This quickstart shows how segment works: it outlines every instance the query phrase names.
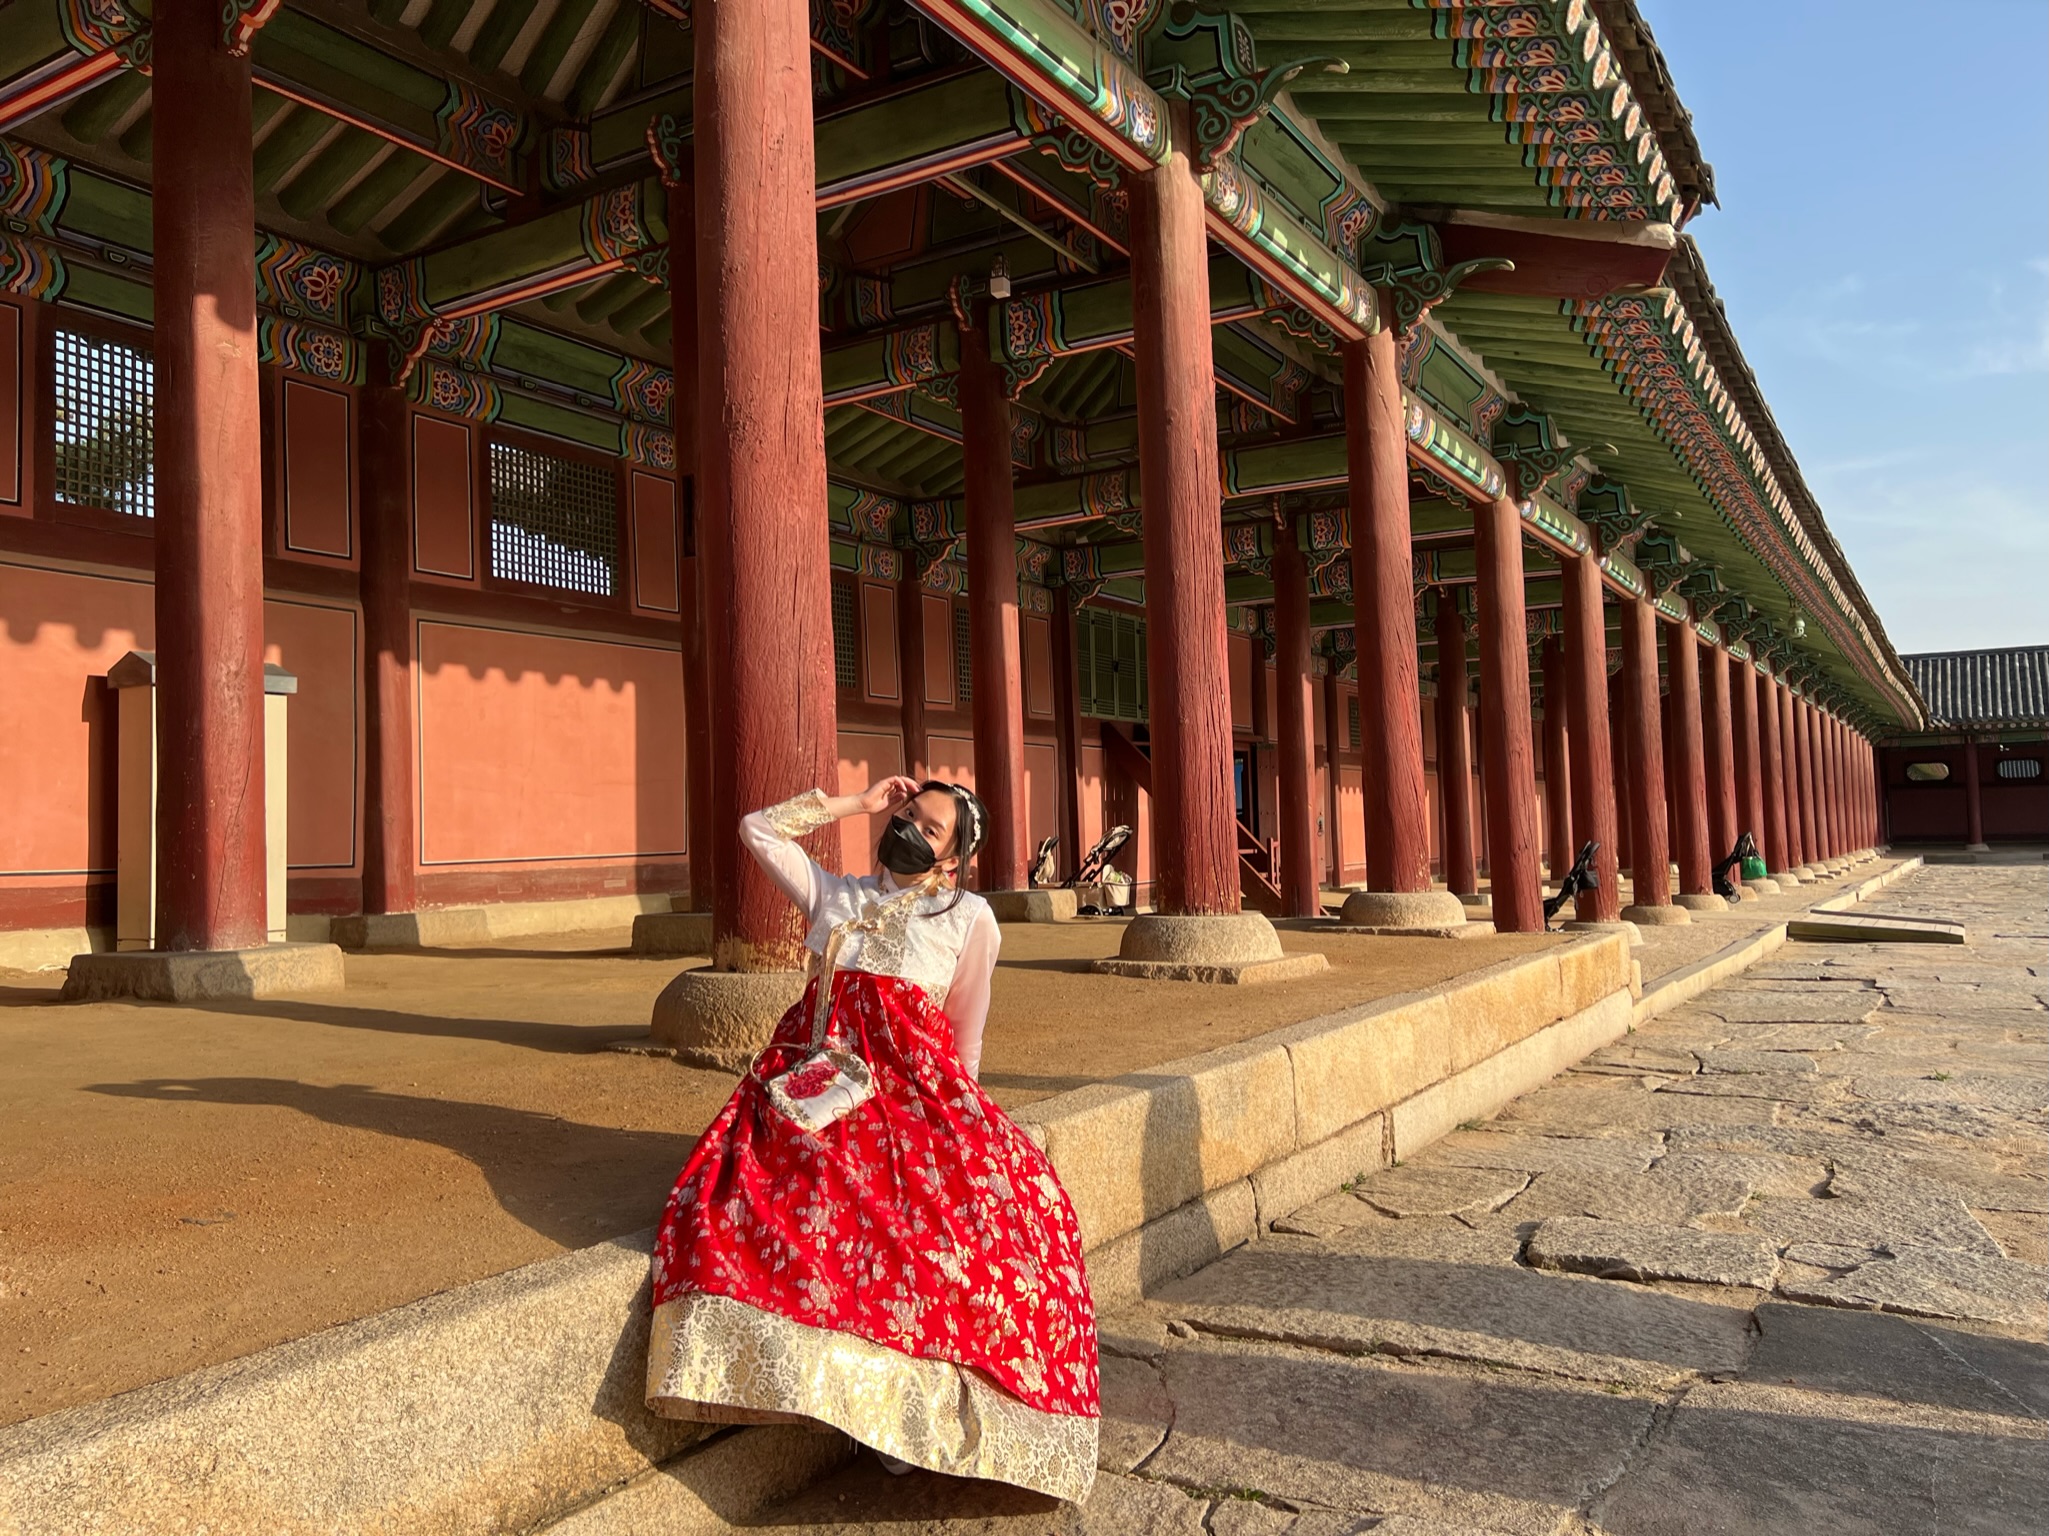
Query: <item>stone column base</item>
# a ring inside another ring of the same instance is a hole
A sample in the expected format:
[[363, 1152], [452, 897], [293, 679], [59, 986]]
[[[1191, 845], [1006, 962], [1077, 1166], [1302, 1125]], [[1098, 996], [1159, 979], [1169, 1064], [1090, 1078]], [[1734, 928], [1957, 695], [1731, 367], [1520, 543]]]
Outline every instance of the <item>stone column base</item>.
[[1455, 893], [1434, 890], [1422, 892], [1355, 892], [1347, 897], [1338, 920], [1345, 927], [1397, 934], [1435, 934], [1467, 923], [1466, 904]]
[[206, 951], [123, 951], [81, 954], [72, 959], [62, 996], [67, 1001], [141, 1000], [183, 1002], [219, 999], [259, 999], [276, 995], [343, 990], [345, 983], [343, 954], [334, 944], [286, 943], [232, 950]]
[[1690, 912], [1686, 908], [1671, 904], [1637, 904], [1623, 908], [1620, 915], [1623, 920], [1642, 926], [1669, 926], [1684, 925], [1691, 922]]
[[1819, 868], [1814, 863], [1810, 862], [1797, 867], [1793, 872], [1807, 882], [1811, 882], [1822, 877]]
[[730, 972], [702, 968], [682, 971], [659, 995], [652, 1010], [651, 1035], [656, 1044], [673, 1049], [682, 1063], [741, 1073], [768, 1044], [782, 1016], [802, 997], [807, 977], [802, 971]]
[[1776, 881], [1768, 878], [1743, 881], [1745, 888], [1754, 894], [1759, 896], [1776, 894], [1780, 893], [1781, 888]]
[[353, 951], [369, 948], [415, 948], [483, 943], [492, 937], [483, 910], [474, 908], [344, 915], [330, 920], [329, 939], [342, 948]]
[[1626, 920], [1585, 920], [1571, 919], [1562, 924], [1563, 930], [1569, 932], [1626, 932], [1632, 947], [1641, 946], [1645, 942], [1639, 929], [1635, 922]]
[[1491, 912], [1491, 893], [1479, 893], [1449, 893], [1456, 895], [1462, 906], [1470, 911], [1475, 910]]
[[1253, 911], [1233, 915], [1198, 916], [1161, 914], [1140, 914], [1126, 927], [1118, 958], [1094, 961], [1091, 968], [1096, 973], [1142, 979], [1195, 981], [1214, 984], [1243, 984], [1294, 979], [1323, 972], [1328, 964], [1321, 953], [1286, 954], [1269, 919]]
[[710, 912], [677, 911], [666, 913], [644, 913], [634, 918], [631, 947], [633, 953], [645, 955], [710, 955], [712, 943], [712, 916]]
[[1729, 903], [1718, 894], [1710, 893], [1697, 894], [1683, 893], [1673, 897], [1674, 906], [1690, 911], [1727, 911]]
[[1048, 923], [1073, 919], [1078, 915], [1078, 894], [1076, 890], [1064, 888], [1035, 888], [982, 893], [998, 923]]

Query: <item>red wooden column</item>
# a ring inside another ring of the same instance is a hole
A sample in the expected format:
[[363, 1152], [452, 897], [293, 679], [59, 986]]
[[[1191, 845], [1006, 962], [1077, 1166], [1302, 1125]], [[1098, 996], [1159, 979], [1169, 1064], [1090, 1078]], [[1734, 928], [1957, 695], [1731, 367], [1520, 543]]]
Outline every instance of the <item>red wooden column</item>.
[[1786, 835], [1786, 867], [1798, 878], [1805, 878], [1805, 844], [1801, 821], [1796, 727], [1793, 714], [1793, 697], [1790, 685], [1782, 678], [1774, 679], [1772, 692], [1773, 706], [1779, 722], [1782, 794]]
[[1706, 767], [1704, 756], [1699, 681], [1698, 640], [1691, 618], [1665, 627], [1664, 639], [1671, 719], [1671, 754], [1666, 766], [1673, 789], [1677, 822], [1680, 905], [1693, 909], [1721, 910], [1726, 904], [1713, 892]]
[[1880, 820], [1881, 807], [1875, 742], [1869, 737], [1863, 737], [1860, 743], [1860, 753], [1864, 791], [1864, 819], [1867, 846], [1875, 851], [1883, 840], [1883, 831]]
[[1730, 656], [1719, 643], [1705, 651], [1705, 684], [1702, 703], [1703, 746], [1706, 774], [1710, 844], [1713, 861], [1718, 861], [1732, 850], [1739, 830], [1738, 822], [1730, 684]]
[[[1766, 855], [1767, 834], [1762, 790], [1763, 766], [1763, 746], [1759, 718], [1756, 668], [1750, 661], [1741, 661], [1732, 668], [1733, 699], [1735, 719], [1735, 768], [1742, 830], [1750, 832], [1762, 853]], [[1746, 883], [1763, 893], [1776, 893], [1778, 882], [1767, 879]]]
[[1339, 819], [1340, 795], [1340, 742], [1345, 723], [1339, 684], [1342, 668], [1338, 656], [1327, 656], [1321, 687], [1325, 718], [1324, 747], [1325, 778], [1320, 813], [1325, 820], [1326, 836], [1324, 867], [1331, 887], [1341, 890], [1344, 886], [1343, 851]]
[[[1081, 721], [1075, 639], [1076, 617], [1071, 590], [1063, 586], [1056, 591], [1051, 630], [1051, 663], [1053, 674], [1056, 751], [1061, 789], [1058, 799], [1058, 833], [1064, 857], [1057, 857], [1058, 866], [1076, 869], [1085, 851], [1081, 837], [1082, 788], [1080, 771]], [[920, 735], [922, 740], [922, 662], [918, 684]], [[907, 686], [904, 693], [908, 700], [913, 690]]]
[[1844, 742], [1846, 729], [1840, 717], [1831, 715], [1828, 722], [1832, 811], [1836, 833], [1836, 855], [1838, 859], [1846, 858], [1852, 850], [1849, 832], [1844, 777]]
[[1541, 666], [1544, 705], [1543, 754], [1546, 787], [1545, 800], [1547, 827], [1546, 842], [1552, 882], [1562, 880], [1576, 854], [1573, 836], [1571, 797], [1571, 772], [1567, 740], [1567, 663], [1561, 636], [1549, 635], [1543, 643]]
[[1855, 843], [1859, 853], [1871, 847], [1875, 840], [1871, 837], [1868, 826], [1868, 796], [1865, 777], [1865, 757], [1867, 742], [1864, 736], [1853, 727], [1850, 736], [1852, 778], [1852, 824]]
[[1815, 726], [1815, 764], [1817, 815], [1820, 855], [1824, 867], [1834, 863], [1838, 855], [1837, 831], [1832, 790], [1832, 768], [1829, 731], [1830, 721], [1826, 711], [1817, 707]]
[[230, 56], [223, 41], [220, 8], [207, 0], [163, 0], [153, 19], [154, 99], [155, 612], [157, 679], [158, 818], [156, 949], [223, 951], [266, 943], [262, 465], [256, 322], [250, 60]]
[[675, 165], [664, 168], [668, 220], [671, 344], [674, 384], [672, 419], [680, 490], [679, 605], [685, 744], [687, 839], [691, 876], [691, 907], [698, 912], [711, 910], [716, 846], [707, 639], [711, 595], [704, 585], [706, 561], [700, 553], [697, 523], [699, 378], [696, 189], [693, 146], [685, 144]]
[[1828, 717], [1828, 755], [1830, 759], [1830, 790], [1833, 794], [1830, 809], [1836, 818], [1836, 858], [1848, 858], [1853, 849], [1850, 837], [1850, 799], [1844, 776], [1844, 741], [1849, 731], [1839, 714]]
[[[707, 613], [709, 697], [720, 701], [721, 726], [713, 735], [714, 964], [720, 971], [792, 971], [802, 964], [802, 923], [793, 906], [736, 844], [739, 815], [817, 786], [838, 787], [820, 352], [813, 342], [819, 327], [809, 14], [807, 0], [750, 0], [750, 4], [699, 6], [695, 18], [699, 409], [708, 429], [699, 440], [699, 550], [709, 561], [704, 586], [718, 601]], [[837, 839], [828, 831], [814, 842], [814, 853], [835, 866]]]
[[1626, 920], [1659, 924], [1688, 921], [1685, 910], [1672, 905], [1662, 743], [1660, 738], [1659, 675], [1655, 612], [1647, 601], [1635, 598], [1619, 605], [1623, 659], [1622, 675], [1623, 724], [1628, 740], [1628, 757], [1633, 781], [1627, 803], [1631, 819], [1632, 904], [1621, 912]]
[[366, 656], [366, 765], [362, 905], [366, 914], [408, 913], [416, 908], [416, 857], [414, 831], [413, 632], [410, 599], [412, 560], [408, 407], [401, 389], [379, 384], [362, 392], [362, 455], [361, 592]]
[[1673, 769], [1675, 755], [1672, 698], [1668, 687], [1660, 696], [1659, 716], [1661, 761], [1665, 766], [1665, 793], [1663, 811], [1665, 817], [1668, 856], [1676, 864], [1681, 841], [1678, 824], [1679, 780]]
[[958, 387], [963, 430], [974, 745], [975, 787], [989, 814], [988, 837], [978, 858], [979, 880], [983, 891], [1017, 891], [1027, 885], [1022, 678], [1011, 444], [1012, 422], [1003, 369], [992, 360], [986, 330], [961, 331]]
[[1216, 413], [1203, 194], [1185, 150], [1177, 147], [1158, 169], [1127, 180], [1131, 188], [1132, 284], [1137, 380], [1140, 472], [1145, 489], [1144, 537], [1157, 909], [1164, 914], [1227, 915], [1240, 912], [1232, 780], [1232, 731], [1228, 684]]
[[[896, 597], [900, 684], [899, 720], [903, 739], [903, 761], [906, 774], [921, 781], [929, 775], [929, 746], [926, 713], [926, 658], [922, 590], [914, 559], [906, 557], [904, 572], [897, 586]], [[1056, 672], [1056, 700], [1060, 679]]]
[[1608, 731], [1611, 755], [1611, 781], [1614, 786], [1618, 864], [1620, 868], [1633, 869], [1632, 831], [1634, 824], [1633, 798], [1637, 792], [1637, 782], [1629, 771], [1629, 734], [1626, 727], [1624, 685], [1618, 658], [1617, 670], [1607, 675]]
[[1290, 517], [1276, 533], [1273, 572], [1275, 595], [1278, 780], [1277, 787], [1282, 893], [1286, 915], [1315, 916], [1321, 913], [1320, 881], [1315, 840], [1314, 720], [1309, 581], [1308, 568], [1294, 520]]
[[1572, 820], [1575, 838], [1599, 843], [1594, 865], [1599, 885], [1575, 897], [1576, 920], [1588, 922], [1615, 922], [1619, 915], [1615, 802], [1608, 725], [1605, 619], [1603, 589], [1596, 555], [1561, 556], [1566, 659], [1566, 705], [1570, 731]]
[[1805, 809], [1813, 830], [1808, 846], [1808, 862], [1818, 875], [1826, 859], [1827, 832], [1825, 811], [1821, 803], [1821, 770], [1819, 746], [1819, 713], [1812, 699], [1802, 699], [1800, 703], [1801, 739], [1804, 756], [1801, 765]]
[[1755, 681], [1761, 745], [1762, 792], [1765, 809], [1765, 834], [1761, 840], [1765, 859], [1772, 878], [1783, 883], [1797, 883], [1788, 854], [1784, 793], [1785, 784], [1780, 716], [1776, 704], [1777, 679], [1772, 674], [1759, 674]]
[[1814, 810], [1812, 768], [1812, 747], [1810, 729], [1811, 712], [1806, 698], [1789, 691], [1789, 705], [1793, 745], [1793, 769], [1801, 839], [1802, 872], [1812, 876], [1818, 872], [1819, 846]]
[[1441, 846], [1445, 882], [1449, 891], [1458, 896], [1476, 895], [1478, 887], [1473, 830], [1467, 627], [1453, 590], [1441, 586], [1434, 594], [1434, 628], [1438, 662], [1435, 713], [1438, 770], [1443, 831]]
[[1481, 737], [1482, 779], [1493, 921], [1500, 932], [1535, 932], [1544, 929], [1528, 668], [1526, 597], [1520, 513], [1515, 501], [1502, 497], [1475, 509], [1475, 528], [1482, 698], [1489, 712]]
[[1362, 745], [1368, 887], [1372, 892], [1421, 893], [1430, 891], [1428, 808], [1423, 760], [1405, 432], [1395, 330], [1385, 325], [1371, 336], [1344, 346], [1348, 481]]

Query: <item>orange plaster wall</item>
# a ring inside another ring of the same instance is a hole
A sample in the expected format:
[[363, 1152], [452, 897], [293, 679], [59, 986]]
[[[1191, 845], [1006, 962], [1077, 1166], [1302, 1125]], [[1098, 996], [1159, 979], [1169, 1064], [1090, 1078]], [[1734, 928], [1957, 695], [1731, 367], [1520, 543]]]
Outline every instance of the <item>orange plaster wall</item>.
[[685, 848], [685, 777], [680, 666], [674, 649], [423, 619], [417, 622], [420, 855], [422, 865], [461, 863], [536, 863], [678, 854]]
[[1041, 615], [1025, 615], [1022, 621], [1022, 646], [1024, 666], [1024, 708], [1028, 717], [1051, 719], [1054, 712], [1054, 692], [1051, 661], [1051, 622]]
[[30, 509], [25, 462], [28, 437], [25, 425], [24, 400], [27, 377], [27, 323], [22, 307], [0, 299], [0, 509], [25, 515]]
[[346, 393], [288, 377], [281, 385], [283, 526], [285, 549], [343, 559], [353, 556], [352, 400]]
[[1026, 788], [1028, 860], [1042, 839], [1057, 832], [1058, 778], [1058, 754], [1054, 744], [1026, 741], [1024, 748], [1024, 761]]
[[872, 699], [894, 701], [900, 696], [900, 667], [898, 653], [897, 590], [888, 584], [865, 582], [861, 585], [862, 627], [865, 646], [867, 695]]
[[472, 582], [476, 576], [476, 498], [471, 431], [467, 424], [417, 414], [412, 418], [415, 543], [415, 568], [420, 575]]
[[645, 611], [675, 615], [679, 610], [679, 567], [676, 482], [637, 470], [631, 474], [629, 500], [632, 521], [635, 606]]
[[1252, 660], [1252, 637], [1240, 634], [1232, 634], [1227, 637], [1227, 651], [1232, 725], [1235, 730], [1250, 731], [1253, 725], [1251, 694]]
[[[975, 789], [974, 756], [972, 738], [964, 736], [933, 734], [928, 737], [928, 753], [930, 776], [937, 779], [958, 783], [970, 789]], [[950, 631], [949, 627], [947, 654], [951, 654]], [[971, 880], [976, 872], [971, 865]], [[930, 621], [930, 612], [928, 608], [928, 628]], [[928, 648], [928, 671], [930, 652]]]
[[1357, 767], [1340, 764], [1338, 784], [1339, 846], [1344, 869], [1348, 877], [1356, 870], [1363, 870], [1365, 864], [1363, 796], [1361, 786], [1361, 770]]
[[1082, 847], [1067, 851], [1068, 857], [1060, 863], [1064, 872], [1071, 873], [1080, 859], [1107, 830], [1103, 802], [1104, 778], [1104, 753], [1100, 745], [1084, 744], [1079, 747], [1078, 784], [1079, 833]]
[[287, 704], [287, 863], [291, 869], [353, 870], [357, 864], [357, 813], [363, 746], [357, 617], [353, 609], [309, 602], [270, 599], [265, 604], [266, 659], [295, 674], [299, 688]]
[[149, 580], [116, 578], [0, 563], [0, 695], [6, 703], [0, 734], [0, 877], [111, 872], [115, 862], [112, 767], [117, 708], [113, 693], [96, 680], [128, 651], [153, 647], [153, 595]]
[[954, 703], [955, 672], [953, 658], [953, 631], [952, 606], [949, 600], [920, 592], [923, 635], [925, 701], [929, 704], [951, 707]]
[[[859, 793], [879, 779], [904, 772], [901, 735], [844, 731], [839, 732], [839, 794]], [[849, 817], [837, 823], [841, 838], [843, 872], [853, 875], [867, 874], [875, 868], [874, 851], [888, 818], [887, 814], [873, 817]]]

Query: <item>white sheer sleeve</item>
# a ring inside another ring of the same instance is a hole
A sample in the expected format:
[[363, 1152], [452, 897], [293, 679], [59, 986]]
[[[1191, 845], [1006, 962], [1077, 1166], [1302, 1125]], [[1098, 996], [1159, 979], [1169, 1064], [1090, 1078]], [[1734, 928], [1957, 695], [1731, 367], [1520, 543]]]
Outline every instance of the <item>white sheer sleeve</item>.
[[739, 840], [750, 855], [803, 912], [807, 923], [813, 922], [826, 891], [825, 873], [794, 839], [836, 820], [825, 809], [825, 796], [822, 790], [814, 789], [788, 801], [743, 817], [739, 826]]
[[986, 905], [977, 915], [969, 931], [948, 990], [945, 1011], [953, 1025], [957, 1052], [969, 1076], [978, 1080], [983, 1037], [993, 974], [1001, 944], [1000, 927]]

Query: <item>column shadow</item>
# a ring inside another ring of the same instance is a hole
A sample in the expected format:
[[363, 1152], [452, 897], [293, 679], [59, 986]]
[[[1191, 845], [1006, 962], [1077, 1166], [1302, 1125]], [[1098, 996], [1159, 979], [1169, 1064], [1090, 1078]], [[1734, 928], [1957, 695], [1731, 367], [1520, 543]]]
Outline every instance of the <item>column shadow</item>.
[[[565, 1247], [580, 1248], [623, 1231], [651, 1225], [698, 1137], [689, 1133], [630, 1130], [573, 1121], [533, 1110], [396, 1093], [360, 1084], [325, 1086], [267, 1077], [217, 1077], [186, 1079], [163, 1078], [88, 1085], [84, 1092], [136, 1099], [290, 1109], [333, 1125], [444, 1147], [478, 1167], [502, 1210], [536, 1233]], [[599, 1222], [594, 1205], [619, 1213]], [[611, 1191], [610, 1198], [593, 1201], [593, 1190]]]

